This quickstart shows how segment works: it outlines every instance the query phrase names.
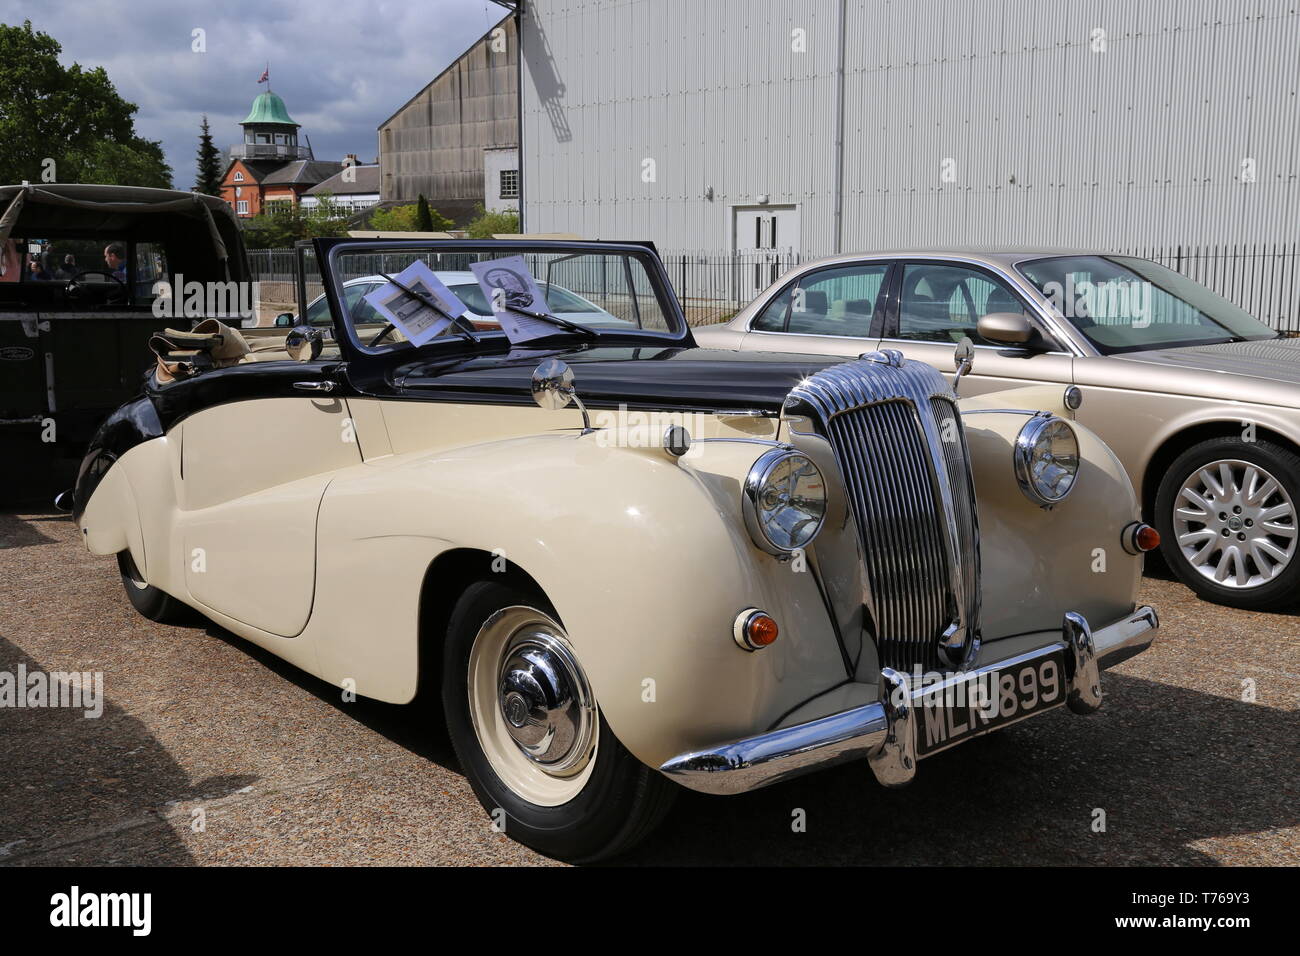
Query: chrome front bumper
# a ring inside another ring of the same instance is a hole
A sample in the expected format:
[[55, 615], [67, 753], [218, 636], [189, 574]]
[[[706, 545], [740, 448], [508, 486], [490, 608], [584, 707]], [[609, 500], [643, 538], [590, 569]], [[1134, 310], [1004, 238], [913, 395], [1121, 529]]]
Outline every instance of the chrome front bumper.
[[[744, 792], [836, 763], [866, 757], [879, 783], [892, 787], [908, 784], [916, 774], [918, 729], [912, 700], [922, 691], [910, 689], [905, 676], [887, 667], [881, 674], [881, 700], [822, 718], [674, 757], [659, 767], [664, 774], [690, 789], [717, 794]], [[1102, 705], [1099, 671], [1141, 652], [1151, 645], [1159, 625], [1157, 613], [1145, 605], [1121, 620], [1093, 633], [1083, 616], [1071, 611], [1064, 616], [1061, 639], [1029, 652], [962, 673], [958, 679], [987, 674], [1064, 651], [1066, 663], [1066, 705], [1077, 713], [1092, 713]]]

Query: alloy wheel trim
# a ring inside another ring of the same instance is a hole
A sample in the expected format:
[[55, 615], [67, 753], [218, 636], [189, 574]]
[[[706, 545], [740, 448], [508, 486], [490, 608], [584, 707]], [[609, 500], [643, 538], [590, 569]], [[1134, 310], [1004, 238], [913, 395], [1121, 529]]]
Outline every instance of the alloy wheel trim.
[[1261, 587], [1276, 579], [1295, 559], [1298, 533], [1296, 507], [1282, 482], [1260, 464], [1237, 459], [1212, 460], [1191, 471], [1181, 482], [1173, 502], [1172, 525], [1177, 549], [1188, 567], [1210, 582], [1225, 588], [1240, 591]]

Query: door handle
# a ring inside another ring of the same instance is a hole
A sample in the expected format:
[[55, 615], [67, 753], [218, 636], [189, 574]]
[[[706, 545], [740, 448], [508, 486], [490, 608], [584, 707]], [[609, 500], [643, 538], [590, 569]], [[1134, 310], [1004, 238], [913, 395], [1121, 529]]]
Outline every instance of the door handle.
[[303, 381], [293, 383], [293, 388], [304, 391], [325, 392], [329, 392], [333, 391], [335, 387], [335, 383], [331, 381]]

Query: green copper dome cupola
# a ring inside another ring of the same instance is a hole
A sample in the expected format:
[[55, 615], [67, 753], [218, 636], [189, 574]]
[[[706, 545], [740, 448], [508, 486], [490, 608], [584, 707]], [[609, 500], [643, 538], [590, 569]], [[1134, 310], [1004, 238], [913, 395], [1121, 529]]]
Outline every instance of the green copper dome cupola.
[[236, 159], [289, 161], [313, 158], [309, 145], [300, 147], [298, 139], [299, 124], [291, 118], [284, 100], [278, 95], [268, 89], [255, 97], [247, 117], [240, 124], [244, 131], [243, 142], [231, 148], [231, 157]]
[[268, 90], [262, 93], [255, 98], [248, 116], [240, 124], [246, 126], [250, 124], [290, 126], [297, 128], [301, 126], [289, 117], [284, 100], [276, 94]]

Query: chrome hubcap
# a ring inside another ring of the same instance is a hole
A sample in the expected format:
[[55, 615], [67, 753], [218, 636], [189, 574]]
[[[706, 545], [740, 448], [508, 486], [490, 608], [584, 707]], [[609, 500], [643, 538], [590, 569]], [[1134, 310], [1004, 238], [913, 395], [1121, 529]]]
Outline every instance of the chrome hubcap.
[[589, 756], [596, 720], [594, 701], [584, 675], [566, 644], [540, 628], [515, 635], [504, 651], [499, 672], [498, 701], [508, 734], [522, 753], [548, 774], [564, 776], [580, 768]]
[[1188, 564], [1200, 574], [1222, 586], [1241, 589], [1259, 587], [1275, 578], [1288, 566], [1295, 554], [1297, 536], [1296, 515], [1293, 500], [1279, 481], [1259, 465], [1239, 460], [1221, 460], [1204, 465], [1185, 480], [1174, 502], [1173, 526], [1178, 545]]

